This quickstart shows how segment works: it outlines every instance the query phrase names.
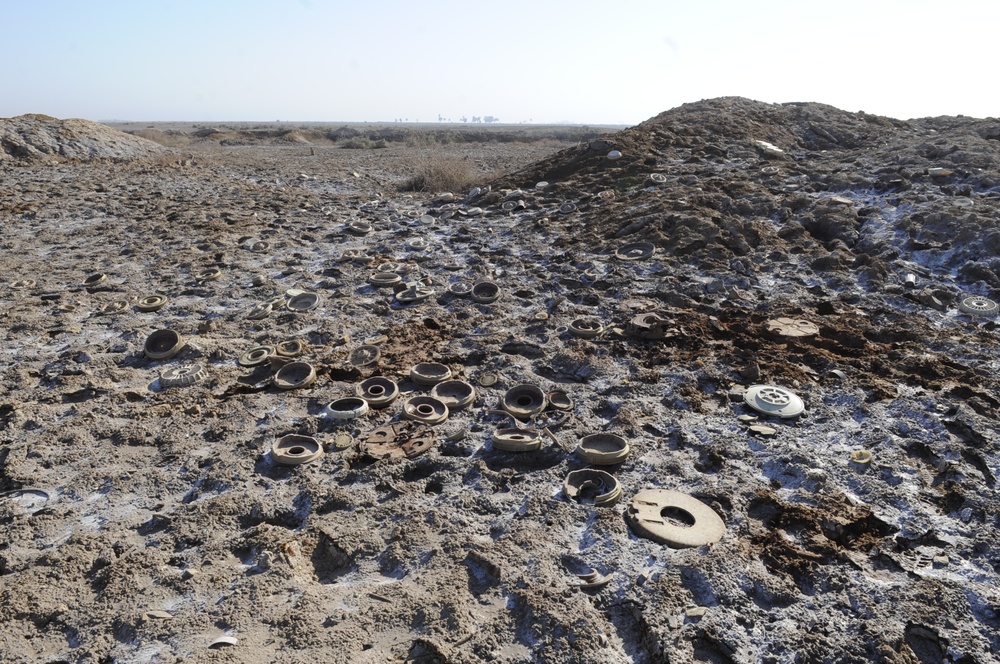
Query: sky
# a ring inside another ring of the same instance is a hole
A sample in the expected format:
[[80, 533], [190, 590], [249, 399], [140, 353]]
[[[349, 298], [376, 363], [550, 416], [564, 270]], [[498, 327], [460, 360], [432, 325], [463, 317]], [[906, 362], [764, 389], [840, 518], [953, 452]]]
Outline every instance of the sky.
[[430, 122], [492, 116], [503, 122], [633, 125], [681, 104], [722, 96], [741, 96], [771, 103], [811, 101], [903, 119], [942, 115], [1000, 117], [1000, 96], [995, 83], [1000, 0], [838, 0], [477, 0], [43, 0], [0, 0], [0, 118], [32, 113], [106, 121], [147, 121]]

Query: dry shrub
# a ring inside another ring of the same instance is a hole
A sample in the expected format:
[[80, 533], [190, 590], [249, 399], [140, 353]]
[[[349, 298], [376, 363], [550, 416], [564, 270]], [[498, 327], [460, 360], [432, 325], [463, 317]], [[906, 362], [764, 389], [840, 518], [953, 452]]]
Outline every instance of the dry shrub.
[[181, 148], [188, 147], [191, 142], [190, 137], [186, 134], [182, 132], [174, 130], [163, 131], [147, 128], [138, 130], [130, 131], [125, 132], [125, 133], [149, 140], [169, 148]]
[[372, 140], [366, 137], [357, 137], [345, 140], [341, 143], [340, 147], [344, 149], [382, 149], [388, 147], [386, 140]]
[[428, 157], [414, 166], [415, 174], [404, 182], [400, 187], [400, 191], [427, 192], [462, 192], [466, 191], [484, 179], [488, 179], [488, 175], [482, 172], [477, 166], [474, 161], [466, 157], [440, 155]]

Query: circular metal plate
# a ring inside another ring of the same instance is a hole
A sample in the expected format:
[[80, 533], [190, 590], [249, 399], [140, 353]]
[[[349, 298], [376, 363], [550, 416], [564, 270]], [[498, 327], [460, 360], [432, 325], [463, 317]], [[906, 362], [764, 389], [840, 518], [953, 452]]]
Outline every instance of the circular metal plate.
[[615, 251], [615, 256], [620, 260], [632, 261], [646, 259], [652, 256], [656, 248], [652, 243], [646, 242], [637, 242], [623, 245]]
[[726, 532], [725, 523], [714, 510], [704, 503], [686, 494], [664, 489], [652, 489], [637, 493], [629, 503], [626, 514], [627, 519], [637, 535], [663, 543], [676, 548], [695, 547], [718, 542]]

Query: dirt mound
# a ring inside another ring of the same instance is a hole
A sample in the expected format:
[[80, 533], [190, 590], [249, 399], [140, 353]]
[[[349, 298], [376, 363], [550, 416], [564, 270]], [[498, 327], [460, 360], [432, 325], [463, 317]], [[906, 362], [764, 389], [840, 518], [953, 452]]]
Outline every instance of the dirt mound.
[[151, 141], [124, 133], [95, 122], [79, 119], [61, 120], [44, 115], [28, 114], [10, 118], [0, 118], [0, 161], [29, 162], [44, 160], [53, 157], [84, 161], [108, 159], [118, 161], [137, 159], [164, 154], [166, 149]]
[[[504, 179], [499, 185], [530, 189], [543, 180], [549, 184], [538, 193], [543, 199], [574, 202], [580, 232], [574, 237], [583, 244], [595, 235], [609, 240], [639, 235], [661, 243], [663, 251], [712, 269], [727, 268], [732, 260], [780, 241], [783, 250], [814, 257], [820, 272], [835, 266], [855, 266], [881, 284], [893, 269], [909, 270], [901, 256], [919, 250], [926, 259], [964, 274], [969, 282], [983, 281], [993, 295], [1000, 295], [1000, 224], [997, 212], [1000, 199], [1000, 121], [965, 118], [929, 118], [907, 122], [810, 103], [772, 105], [740, 98], [723, 98], [685, 105], [659, 115], [635, 127], [568, 149]], [[610, 160], [612, 150], [622, 156]]]

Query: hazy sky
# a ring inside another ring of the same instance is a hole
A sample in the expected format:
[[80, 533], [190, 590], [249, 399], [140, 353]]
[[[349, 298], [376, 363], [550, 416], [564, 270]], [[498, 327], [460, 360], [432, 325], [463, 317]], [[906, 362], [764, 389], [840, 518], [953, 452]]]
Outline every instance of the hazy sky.
[[906, 119], [931, 115], [1000, 116], [1000, 94], [996, 87], [1000, 0], [838, 0], [483, 0], [472, 2], [441, 0], [0, 0], [0, 118], [29, 113], [104, 120], [390, 121], [399, 118], [418, 121], [492, 115], [506, 122], [634, 124], [685, 102], [736, 94], [767, 102], [812, 101]]

